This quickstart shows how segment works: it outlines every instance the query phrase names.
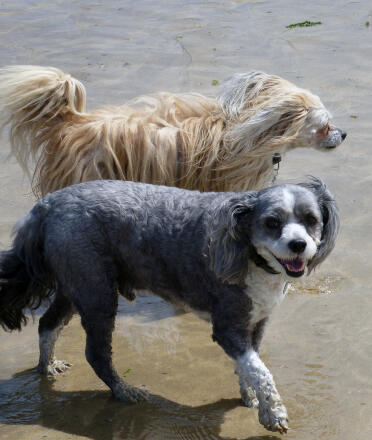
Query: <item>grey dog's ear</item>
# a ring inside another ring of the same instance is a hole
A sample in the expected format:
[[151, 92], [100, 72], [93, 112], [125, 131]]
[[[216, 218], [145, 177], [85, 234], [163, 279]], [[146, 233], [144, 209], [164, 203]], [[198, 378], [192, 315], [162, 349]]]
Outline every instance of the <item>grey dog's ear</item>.
[[232, 199], [226, 201], [216, 209], [212, 216], [208, 233], [209, 246], [210, 268], [221, 281], [233, 284], [237, 284], [243, 281], [246, 275], [248, 267], [249, 249], [249, 231], [250, 221], [257, 197], [257, 192], [250, 192], [238, 195]]
[[317, 251], [315, 255], [309, 264], [308, 269], [308, 274], [319, 264], [324, 261], [333, 249], [335, 244], [339, 229], [339, 212], [335, 201], [332, 195], [324, 183], [320, 179], [310, 176], [309, 178], [309, 182], [299, 184], [312, 191], [316, 195], [320, 209], [321, 209], [323, 220], [323, 225], [321, 241]]

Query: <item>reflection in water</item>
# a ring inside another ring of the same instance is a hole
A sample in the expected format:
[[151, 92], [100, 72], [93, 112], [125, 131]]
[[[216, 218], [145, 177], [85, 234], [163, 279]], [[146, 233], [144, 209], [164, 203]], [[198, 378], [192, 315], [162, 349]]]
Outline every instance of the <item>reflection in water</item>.
[[334, 388], [331, 384], [332, 378], [327, 368], [320, 364], [305, 363], [303, 366], [303, 375], [301, 383], [301, 389], [294, 396], [290, 396], [291, 405], [295, 400], [297, 418], [307, 421], [302, 425], [298, 426], [298, 431], [309, 434], [312, 430], [316, 430], [317, 434], [321, 439], [340, 438], [341, 430], [338, 425], [322, 419], [322, 414], [327, 408], [328, 412], [337, 406], [337, 401], [334, 395]]
[[[119, 303], [118, 316], [116, 327], [117, 333], [125, 337], [129, 343], [139, 354], [143, 354], [145, 347], [152, 344], [161, 342], [166, 349], [168, 354], [174, 354], [180, 336], [175, 316], [184, 314], [184, 312], [176, 308], [172, 305], [157, 297], [138, 293], [135, 303], [130, 303], [121, 299]], [[121, 315], [124, 319], [120, 319]]]
[[[226, 412], [240, 405], [239, 399], [223, 399], [213, 403], [194, 407], [179, 404], [158, 396], [153, 395], [150, 402], [134, 405], [126, 405], [115, 401], [109, 392], [96, 391], [62, 392], [53, 390], [53, 382], [45, 378], [41, 378], [34, 370], [28, 370], [17, 374], [10, 380], [0, 382], [1, 393], [0, 400], [7, 403], [1, 406], [0, 417], [0, 423], [21, 424], [35, 424], [62, 432], [86, 437], [98, 440], [125, 439], [129, 440], [148, 439], [155, 440], [188, 439], [193, 440], [220, 439], [220, 428]], [[247, 437], [247, 440], [260, 440], [278, 439], [278, 436], [264, 436], [260, 437]]]
[[[219, 439], [227, 438], [272, 439], [277, 436], [256, 436], [265, 429], [259, 427], [256, 410], [241, 407], [233, 369], [225, 355], [215, 344], [211, 344], [207, 324], [192, 315], [174, 316], [174, 312], [168, 304], [157, 298], [149, 296], [139, 296], [135, 305], [121, 301], [114, 347], [115, 362], [123, 373], [129, 366], [132, 370], [128, 375], [128, 380], [137, 385], [145, 384], [149, 391], [154, 390], [150, 403], [127, 406], [114, 400], [109, 391], [92, 391], [99, 383], [88, 365], [83, 359], [83, 347], [66, 353], [71, 344], [76, 346], [82, 335], [82, 330], [77, 319], [72, 320], [71, 327], [64, 332], [57, 353], [75, 364], [72, 370], [55, 381], [42, 377], [34, 370], [27, 370], [0, 381], [0, 426], [13, 425], [12, 430], [21, 425], [31, 425], [44, 429], [52, 429], [61, 433], [105, 440], [118, 439]], [[298, 334], [298, 346], [291, 344], [297, 359], [293, 358], [290, 350], [285, 350], [287, 360], [283, 367], [283, 358], [277, 355], [275, 346], [268, 350], [270, 357], [263, 350], [263, 357], [273, 373], [279, 380], [278, 384], [290, 414], [292, 431], [286, 437], [296, 439], [299, 434], [304, 438], [316, 429], [325, 439], [334, 438], [340, 432], [336, 426], [323, 422], [322, 415], [335, 406], [334, 387], [328, 368], [323, 365], [328, 362], [323, 353], [313, 357], [306, 348], [311, 343], [305, 329], [303, 334]], [[179, 334], [178, 342], [168, 351], [169, 340], [166, 328], [169, 323], [172, 331]], [[329, 341], [329, 334], [319, 335], [317, 328], [313, 330], [320, 343]], [[153, 332], [160, 334], [160, 339], [145, 336]], [[36, 359], [36, 353], [29, 353], [30, 359]], [[294, 307], [290, 301], [287, 311]], [[179, 404], [178, 400], [192, 404]], [[226, 412], [230, 416], [225, 424]], [[233, 394], [227, 390], [235, 387]], [[101, 382], [97, 386], [105, 388]], [[269, 347], [272, 339], [269, 334]], [[203, 381], [209, 385], [203, 387]]]
[[312, 294], [316, 295], [318, 294], [322, 295], [327, 294], [331, 294], [335, 293], [340, 286], [345, 280], [345, 277], [338, 275], [333, 275], [327, 274], [327, 275], [318, 277], [314, 276], [294, 281], [289, 284], [288, 293]]

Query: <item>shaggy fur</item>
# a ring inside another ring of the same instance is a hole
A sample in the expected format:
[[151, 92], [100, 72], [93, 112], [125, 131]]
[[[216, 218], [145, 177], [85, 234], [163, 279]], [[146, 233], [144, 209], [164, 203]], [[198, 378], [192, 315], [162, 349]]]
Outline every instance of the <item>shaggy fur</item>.
[[272, 157], [297, 147], [313, 147], [325, 150], [338, 146], [347, 134], [330, 125], [330, 115], [318, 97], [277, 76], [254, 71], [235, 75], [225, 83], [217, 100], [196, 94], [178, 94], [161, 93], [151, 96], [143, 96], [123, 106], [102, 108], [89, 113], [85, 113], [85, 89], [79, 81], [55, 68], [32, 66], [14, 66], [0, 70], [0, 115], [5, 118], [4, 125], [9, 124], [12, 151], [26, 170], [32, 169], [32, 158], [36, 164], [33, 179], [33, 190], [39, 196], [72, 184], [99, 179], [115, 179], [136, 181], [206, 191], [241, 191], [249, 189], [260, 189], [271, 183], [274, 175]]
[[132, 300], [137, 289], [146, 289], [171, 302], [184, 305], [196, 312], [209, 316], [213, 325], [213, 338], [235, 362], [243, 401], [248, 406], [259, 406], [259, 421], [270, 430], [285, 432], [287, 428], [287, 414], [271, 374], [259, 358], [258, 352], [265, 324], [274, 307], [283, 300], [288, 280], [303, 275], [307, 266], [309, 271], [326, 258], [334, 246], [338, 229], [338, 212], [332, 197], [322, 182], [315, 179], [306, 184], [276, 186], [257, 192], [235, 193], [203, 193], [131, 182], [97, 181], [72, 186], [50, 194], [36, 204], [30, 213], [18, 224], [12, 250], [0, 253], [0, 324], [7, 330], [19, 329], [26, 320], [25, 308], [44, 298], [51, 289], [55, 291], [54, 301], [39, 322], [40, 346], [39, 372], [54, 375], [70, 366], [53, 358], [54, 345], [60, 331], [77, 309], [86, 333], [86, 358], [98, 376], [110, 387], [116, 398], [132, 402], [147, 398], [146, 392], [130, 386], [117, 375], [111, 361], [111, 341], [119, 293]]

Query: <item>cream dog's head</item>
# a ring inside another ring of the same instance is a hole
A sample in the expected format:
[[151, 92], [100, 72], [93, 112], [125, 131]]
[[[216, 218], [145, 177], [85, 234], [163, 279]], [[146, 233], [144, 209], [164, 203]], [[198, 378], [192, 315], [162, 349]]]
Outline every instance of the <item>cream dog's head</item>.
[[337, 147], [346, 137], [346, 132], [331, 124], [331, 115], [322, 103], [319, 97], [306, 90], [300, 88], [278, 76], [266, 74], [262, 72], [255, 71], [236, 75], [225, 83], [219, 97], [219, 101], [228, 119], [231, 123], [231, 128], [227, 135], [237, 150], [241, 151], [245, 145], [249, 145], [249, 149], [256, 148], [261, 150], [285, 152], [287, 150], [299, 147], [311, 147], [325, 151]]

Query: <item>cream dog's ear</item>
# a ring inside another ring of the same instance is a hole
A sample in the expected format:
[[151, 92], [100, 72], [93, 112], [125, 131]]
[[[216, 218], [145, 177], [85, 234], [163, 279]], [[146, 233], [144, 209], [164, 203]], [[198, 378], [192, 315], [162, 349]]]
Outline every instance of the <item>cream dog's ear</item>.
[[272, 76], [260, 71], [251, 71], [246, 73], [239, 73], [235, 74], [228, 80], [224, 83], [221, 91], [218, 97], [219, 102], [225, 113], [229, 119], [235, 119], [244, 111], [248, 109], [252, 105], [254, 100], [259, 94], [267, 81]]
[[259, 155], [265, 152], [274, 151], [279, 147], [293, 142], [299, 132], [303, 129], [308, 113], [307, 108], [300, 104], [295, 96], [288, 96], [288, 97], [272, 103], [259, 110], [251, 119], [235, 124], [226, 134], [226, 139], [231, 143], [231, 151], [237, 154], [243, 151], [249, 151], [253, 154], [256, 149]]

